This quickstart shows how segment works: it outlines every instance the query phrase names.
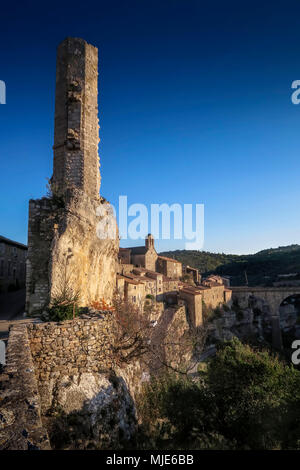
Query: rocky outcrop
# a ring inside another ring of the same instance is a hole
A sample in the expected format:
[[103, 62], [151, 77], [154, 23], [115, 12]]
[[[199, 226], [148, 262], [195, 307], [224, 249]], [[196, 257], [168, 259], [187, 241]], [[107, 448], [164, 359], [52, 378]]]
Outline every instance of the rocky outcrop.
[[0, 377], [0, 449], [24, 449], [77, 448], [81, 449], [92, 448], [116, 448], [133, 439], [136, 429], [136, 416], [134, 396], [143, 382], [143, 370], [138, 360], [122, 367], [115, 364], [112, 348], [114, 339], [113, 319], [111, 315], [99, 315], [94, 319], [80, 319], [58, 323], [24, 323], [11, 327], [7, 352], [7, 363]]
[[[269, 304], [263, 299], [252, 295], [248, 298], [235, 300], [231, 308], [224, 311], [220, 311], [219, 314], [214, 313], [208, 322], [209, 342], [218, 341], [226, 341], [232, 339], [235, 335], [242, 340], [253, 339], [254, 341], [273, 343], [273, 330], [274, 328], [272, 311]], [[297, 323], [297, 312], [288, 305], [285, 307], [280, 307], [280, 328], [284, 340], [284, 336], [295, 338], [299, 337], [300, 330]]]
[[57, 57], [53, 173], [50, 183], [50, 197], [29, 201], [28, 252], [26, 282], [26, 311], [30, 314], [42, 311], [55, 296], [61, 298], [63, 293], [79, 299], [79, 305], [87, 306], [92, 302], [104, 298], [107, 303], [111, 300], [116, 283], [116, 267], [119, 244], [117, 229], [111, 206], [99, 196], [100, 179], [98, 147], [99, 139], [98, 108], [98, 49], [79, 38], [67, 38], [58, 46]]
[[30, 202], [27, 272], [27, 283], [26, 304], [28, 313], [41, 312], [53, 298], [61, 296], [64, 292], [70, 295], [78, 296], [79, 305], [86, 306], [92, 302], [104, 298], [108, 303], [112, 298], [116, 283], [117, 258], [119, 243], [117, 227], [109, 203], [102, 199], [92, 199], [81, 190], [73, 188], [68, 190], [58, 200], [53, 198]]
[[[22, 323], [11, 327], [7, 355], [7, 364], [0, 378], [2, 385], [2, 392], [0, 404], [0, 425], [3, 429], [0, 440], [2, 448], [17, 449], [36, 448], [71, 449], [114, 449], [126, 447], [134, 442], [137, 423], [135, 402], [144, 382], [148, 382], [150, 378], [149, 364], [144, 355], [136, 355], [129, 361], [122, 361], [116, 351], [120, 345], [115, 314], [109, 311], [99, 311], [95, 312], [91, 310], [72, 320], [57, 322], [48, 322]], [[182, 360], [186, 353], [188, 361], [190, 353], [185, 346], [185, 337], [188, 332], [185, 307], [170, 308], [163, 312], [149, 335], [153, 371], [158, 374], [165, 361], [175, 368]]]
[[80, 375], [62, 377], [56, 384], [52, 394], [52, 401], [51, 408], [44, 420], [49, 431], [52, 448], [77, 449], [111, 449], [122, 448], [122, 444], [127, 443], [134, 437], [136, 430], [136, 414], [133, 400], [123, 379], [113, 374], [84, 373]]
[[56, 225], [51, 251], [50, 274], [51, 283], [50, 288], [50, 297], [52, 298], [60, 294], [62, 287], [66, 286], [71, 288], [75, 294], [79, 294], [80, 305], [85, 306], [89, 305], [94, 301], [104, 299], [109, 302], [114, 294], [116, 283], [117, 258], [119, 246], [118, 232], [115, 219], [112, 215], [110, 205], [102, 199], [94, 200], [81, 191], [73, 189], [66, 194], [66, 207]]

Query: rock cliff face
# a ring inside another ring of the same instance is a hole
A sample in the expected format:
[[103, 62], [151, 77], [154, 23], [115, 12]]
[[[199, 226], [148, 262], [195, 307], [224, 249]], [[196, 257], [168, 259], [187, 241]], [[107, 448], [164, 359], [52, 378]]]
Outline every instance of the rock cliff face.
[[85, 306], [96, 300], [104, 299], [109, 302], [113, 295], [116, 283], [116, 272], [119, 243], [117, 227], [111, 212], [111, 206], [105, 201], [99, 198], [93, 199], [79, 189], [73, 188], [66, 191], [63, 197], [60, 197], [59, 202], [54, 199], [44, 199], [30, 202], [27, 272], [27, 293], [26, 304], [28, 313], [42, 311], [54, 297], [60, 296], [63, 291], [73, 294], [78, 294], [80, 306]]
[[53, 175], [50, 182], [52, 197], [39, 200], [31, 200], [29, 206], [28, 251], [26, 282], [26, 309], [29, 314], [43, 310], [53, 298], [67, 291], [79, 296], [79, 305], [87, 306], [91, 302], [103, 298], [107, 301], [111, 300], [116, 282], [116, 267], [119, 242], [116, 225], [111, 214], [111, 206], [99, 197], [100, 179], [98, 147], [99, 139], [98, 110], [98, 49], [79, 38], [67, 38], [58, 46], [57, 55], [54, 142]]
[[253, 339], [260, 341], [266, 341], [271, 342], [272, 338], [272, 322], [270, 312], [267, 305], [264, 304], [261, 299], [253, 298], [249, 304], [234, 304], [230, 310], [222, 312], [222, 315], [213, 317], [209, 323], [208, 333], [209, 333], [209, 341], [226, 341], [230, 340], [235, 336], [242, 340]]
[[136, 417], [134, 403], [123, 379], [112, 374], [85, 373], [75, 376], [66, 376], [61, 378], [53, 391], [51, 412], [44, 419], [48, 430], [51, 443], [53, 449], [63, 448], [68, 449], [109, 449], [122, 447], [122, 443], [130, 441], [136, 432]]
[[[117, 228], [111, 213], [110, 205], [106, 202], [92, 199], [80, 190], [71, 190], [66, 199], [66, 206], [55, 228], [51, 254], [50, 273], [49, 272], [51, 282], [50, 293], [51, 298], [60, 294], [62, 288], [66, 287], [72, 289], [74, 293], [79, 295], [79, 302], [81, 306], [88, 305], [93, 301], [104, 298], [107, 302], [111, 300], [116, 286], [116, 279], [117, 259], [119, 244]], [[114, 225], [114, 230], [109, 229]], [[101, 239], [99, 236], [107, 237]]]
[[121, 448], [133, 439], [136, 432], [136, 414], [133, 394], [140, 388], [142, 371], [137, 363], [121, 368], [114, 365], [111, 345], [112, 339], [112, 316], [105, 317], [93, 320], [77, 320], [58, 323], [20, 323], [12, 328], [8, 341], [7, 364], [4, 368], [4, 373], [0, 375], [0, 450], [55, 449], [112, 449]]

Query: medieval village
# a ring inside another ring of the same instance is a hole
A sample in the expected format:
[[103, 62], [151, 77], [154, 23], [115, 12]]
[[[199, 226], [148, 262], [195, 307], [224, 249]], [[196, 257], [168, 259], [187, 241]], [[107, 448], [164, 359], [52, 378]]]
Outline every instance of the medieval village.
[[[299, 369], [286, 363], [292, 352], [292, 340], [300, 339], [298, 300], [300, 289], [298, 273], [286, 274], [264, 285], [232, 284], [232, 276], [216, 272], [203, 276], [196, 266], [156, 251], [156, 240], [150, 232], [136, 247], [121, 247], [118, 232], [115, 237], [97, 236], [97, 224], [111, 213], [109, 203], [102, 194], [99, 156], [98, 83], [98, 48], [79, 38], [68, 37], [59, 44], [57, 51], [53, 157], [53, 173], [44, 198], [29, 200], [28, 246], [0, 236], [0, 284], [2, 292], [22, 303], [20, 292], [26, 288], [25, 308], [18, 317], [1, 320], [1, 337], [4, 345], [0, 379], [0, 450], [9, 450], [206, 449], [214, 450], [299, 448], [299, 399], [291, 390], [299, 379]], [[279, 408], [283, 410], [278, 419], [286, 423], [283, 429], [274, 427]], [[268, 419], [261, 421], [263, 413], [268, 413]], [[244, 381], [243, 391], [237, 387]], [[227, 419], [220, 421], [222, 412]]]

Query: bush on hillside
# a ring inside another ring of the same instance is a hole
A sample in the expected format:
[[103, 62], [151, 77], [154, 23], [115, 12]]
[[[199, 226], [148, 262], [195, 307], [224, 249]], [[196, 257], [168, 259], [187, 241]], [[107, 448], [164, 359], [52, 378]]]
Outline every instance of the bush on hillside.
[[144, 387], [138, 401], [139, 414], [142, 422], [140, 448], [174, 449], [300, 449], [300, 372], [265, 351], [257, 351], [235, 339], [220, 348], [215, 358], [208, 363], [207, 370], [200, 373], [197, 380], [192, 380], [186, 377], [166, 376], [152, 381]]

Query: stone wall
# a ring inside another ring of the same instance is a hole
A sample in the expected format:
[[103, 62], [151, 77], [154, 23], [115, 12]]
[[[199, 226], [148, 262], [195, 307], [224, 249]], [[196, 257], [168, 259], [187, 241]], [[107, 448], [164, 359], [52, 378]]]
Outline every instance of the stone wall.
[[66, 377], [77, 377], [85, 373], [106, 373], [113, 371], [124, 380], [133, 398], [139, 390], [141, 385], [141, 378], [144, 370], [139, 361], [121, 367], [116, 361], [116, 357], [113, 353], [114, 335], [114, 319], [112, 314], [107, 313], [92, 319], [78, 319], [57, 323], [53, 322], [28, 324], [28, 333], [32, 357], [40, 393], [43, 415], [51, 407], [51, 403], [56, 384]]
[[50, 283], [50, 272], [51, 252], [52, 241], [54, 236], [54, 231], [55, 223], [58, 217], [57, 207], [47, 197], [37, 200], [30, 200], [29, 205], [28, 234], [28, 255], [26, 263], [26, 311], [29, 313], [42, 310], [49, 303]]
[[50, 449], [50, 445], [46, 429], [43, 427], [41, 417], [41, 405], [38, 384], [35, 374], [35, 370], [31, 354], [26, 325], [15, 325], [10, 332], [8, 343], [6, 365], [4, 368], [4, 372], [0, 377], [0, 450], [15, 450]]
[[179, 291], [179, 298], [185, 301], [187, 308], [188, 315], [189, 321], [191, 326], [196, 327], [203, 325], [202, 308], [202, 301], [203, 299], [201, 293], [197, 293], [189, 291], [189, 289], [183, 289]]
[[90, 320], [77, 319], [60, 323], [52, 323], [28, 324], [28, 332], [32, 356], [41, 397], [43, 413], [45, 413], [51, 406], [52, 393], [56, 383], [64, 376], [77, 376], [83, 373], [108, 371], [113, 368], [113, 360], [111, 348], [112, 342], [112, 337], [111, 333], [112, 323], [111, 315], [108, 314], [101, 319]]
[[174, 279], [178, 279], [182, 277], [182, 263], [176, 260], [169, 258], [161, 256], [157, 257], [156, 265], [156, 269], [153, 269], [161, 273], [170, 278]]
[[98, 49], [77, 38], [67, 38], [58, 47], [57, 58], [54, 147], [53, 175], [50, 182], [51, 197], [30, 201], [29, 210], [26, 310], [29, 314], [43, 310], [54, 297], [61, 297], [62, 292], [71, 291], [71, 297], [78, 296], [80, 306], [88, 306], [92, 302], [104, 298], [108, 303], [112, 298], [116, 283], [116, 270], [119, 241], [116, 222], [112, 214], [112, 207], [99, 195], [100, 185], [100, 178], [98, 148], [99, 138], [98, 111]]
[[[135, 431], [136, 421], [134, 399], [143, 382], [144, 368], [138, 360], [123, 367], [116, 364], [112, 349], [113, 343], [113, 319], [111, 313], [96, 318], [78, 319], [56, 323], [37, 323], [14, 325], [10, 331], [7, 355], [7, 364], [4, 369], [4, 373], [0, 375], [0, 449], [51, 449], [47, 432], [49, 432], [55, 449], [57, 445], [53, 425], [63, 419], [67, 436], [64, 448], [84, 448], [88, 445], [93, 448], [109, 446], [119, 441], [119, 429], [122, 429], [123, 439], [130, 439]], [[72, 425], [67, 424], [69, 415], [75, 417], [78, 425], [76, 435], [72, 435]], [[80, 444], [81, 439], [85, 432], [88, 437]], [[67, 442], [70, 436], [71, 442]]]
[[[0, 448], [9, 449], [50, 448], [49, 437], [53, 449], [61, 448], [57, 434], [57, 429], [64, 428], [63, 448], [114, 448], [115, 443], [130, 439], [135, 435], [137, 419], [135, 405], [135, 400], [144, 382], [149, 380], [151, 371], [157, 374], [166, 360], [175, 368], [183, 354], [182, 343], [183, 336], [188, 330], [185, 306], [170, 308], [160, 314], [157, 325], [150, 336], [155, 352], [150, 364], [144, 356], [133, 359], [130, 363], [118, 362], [118, 355], [114, 354], [115, 338], [115, 316], [109, 312], [86, 314], [74, 320], [59, 322], [26, 323], [13, 326], [10, 331], [7, 358], [4, 374], [0, 375], [1, 392], [0, 411]], [[119, 429], [123, 436], [120, 440]]]
[[67, 187], [77, 187], [93, 198], [99, 196], [100, 182], [98, 148], [99, 136], [98, 113], [98, 49], [79, 38], [66, 38], [57, 48], [56, 85], [55, 116], [53, 183], [56, 191], [63, 193]]
[[211, 308], [215, 308], [219, 306], [221, 304], [225, 303], [226, 299], [224, 294], [225, 290], [224, 285], [214, 285], [208, 289], [202, 290], [203, 300], [207, 306]]
[[300, 287], [294, 286], [296, 287], [248, 287], [232, 287], [232, 296], [233, 300], [237, 300], [239, 304], [243, 307], [248, 305], [249, 298], [254, 297], [262, 300], [269, 307], [271, 315], [275, 316], [279, 316], [279, 309], [281, 302], [290, 296], [300, 294]]
[[108, 219], [110, 212], [110, 206], [108, 202], [94, 200], [80, 190], [72, 189], [66, 191], [59, 207], [56, 199], [46, 198], [30, 201], [29, 210], [28, 248], [26, 294], [26, 312], [31, 313], [43, 310], [48, 304], [51, 298], [59, 296], [64, 289], [72, 290], [73, 294], [79, 294], [79, 305], [86, 306], [96, 300], [104, 299], [109, 302], [112, 298], [116, 284], [117, 258], [119, 242], [117, 235], [117, 229], [115, 225], [115, 238], [100, 239], [97, 232], [99, 224]]

